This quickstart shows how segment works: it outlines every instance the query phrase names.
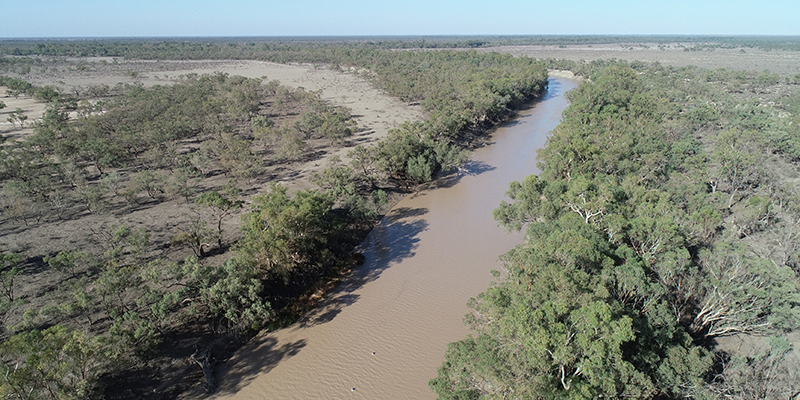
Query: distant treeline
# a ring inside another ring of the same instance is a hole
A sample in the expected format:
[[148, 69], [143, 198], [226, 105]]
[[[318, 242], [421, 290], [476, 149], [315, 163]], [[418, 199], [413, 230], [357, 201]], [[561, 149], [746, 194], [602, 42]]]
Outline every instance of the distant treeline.
[[727, 48], [746, 47], [768, 50], [800, 50], [800, 36], [699, 36], [677, 35], [623, 35], [619, 36], [589, 35], [560, 36], [556, 35], [537, 36], [394, 36], [354, 37], [262, 37], [208, 38], [72, 39], [18, 39], [0, 40], [0, 55], [24, 56], [119, 57], [145, 59], [273, 59], [276, 53], [289, 51], [314, 52], [321, 49], [367, 49], [371, 50], [410, 49], [480, 48], [516, 45], [596, 45], [619, 44], [701, 44]]

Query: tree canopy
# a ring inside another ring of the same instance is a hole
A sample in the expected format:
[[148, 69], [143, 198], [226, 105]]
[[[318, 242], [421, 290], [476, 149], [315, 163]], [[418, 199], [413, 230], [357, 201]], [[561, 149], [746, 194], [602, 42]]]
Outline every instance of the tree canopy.
[[[768, 129], [742, 131], [731, 127], [754, 123], [760, 112], [743, 118], [736, 105], [698, 114], [695, 110], [714, 101], [736, 102], [720, 93], [694, 94], [716, 86], [693, 87], [680, 81], [688, 71], [651, 66], [633, 67], [621, 63], [600, 69], [569, 94], [570, 106], [538, 155], [542, 173], [510, 184], [509, 199], [493, 212], [498, 223], [512, 230], [526, 229], [525, 242], [502, 257], [503, 269], [497, 282], [470, 303], [474, 311], [465, 319], [475, 333], [449, 346], [438, 376], [429, 383], [441, 399], [509, 398], [712, 398], [721, 392], [726, 377], [744, 373], [743, 366], [725, 368], [709, 339], [734, 334], [780, 335], [796, 328], [800, 309], [800, 268], [787, 258], [770, 257], [746, 237], [762, 230], [793, 235], [793, 227], [766, 222], [745, 234], [741, 225], [752, 224], [752, 213], [776, 219], [773, 202], [794, 203], [794, 195], [780, 194], [763, 161], [782, 152], [770, 144]], [[797, 209], [792, 206], [781, 208], [782, 219], [796, 220]], [[784, 382], [780, 392], [789, 393], [792, 387]], [[710, 374], [715, 367], [724, 371], [717, 375]]]

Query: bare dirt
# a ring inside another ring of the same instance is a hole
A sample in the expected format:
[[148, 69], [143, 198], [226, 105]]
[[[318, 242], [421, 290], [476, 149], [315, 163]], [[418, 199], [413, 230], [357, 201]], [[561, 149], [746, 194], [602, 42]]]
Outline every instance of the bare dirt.
[[[90, 87], [104, 85], [111, 87], [121, 83], [140, 82], [146, 86], [166, 85], [176, 82], [183, 74], [211, 74], [217, 72], [254, 78], [262, 78], [266, 81], [278, 80], [282, 85], [294, 88], [302, 87], [309, 91], [320, 91], [322, 99], [334, 105], [349, 107], [361, 131], [351, 141], [351, 145], [374, 143], [387, 135], [389, 130], [405, 121], [422, 120], [423, 114], [420, 105], [409, 105], [382, 93], [354, 71], [342, 72], [333, 71], [325, 67], [317, 67], [310, 65], [287, 65], [256, 61], [116, 61], [111, 58], [94, 57], [80, 60], [79, 68], [74, 67], [79, 59], [67, 59], [66, 66], [49, 68], [45, 70], [34, 68], [31, 73], [18, 77], [39, 86], [51, 85], [65, 91], [84, 90]], [[45, 106], [27, 96], [9, 97], [4, 88], [0, 88], [0, 99], [8, 106], [1, 111], [0, 134], [11, 137], [20, 138], [32, 132], [32, 122], [42, 117]], [[292, 169], [297, 172], [288, 184], [292, 188], [308, 187], [309, 174], [324, 165], [324, 160], [317, 160], [304, 164], [293, 165]], [[6, 119], [6, 114], [18, 108], [22, 107], [29, 119], [25, 129], [14, 128]], [[346, 159], [347, 148], [331, 151]]]
[[[423, 115], [419, 105], [411, 106], [381, 93], [357, 74], [337, 72], [308, 65], [286, 65], [254, 61], [109, 62], [101, 58], [86, 59], [82, 69], [67, 68], [55, 70], [51, 68], [43, 72], [36, 71], [21, 77], [37, 85], [53, 85], [62, 90], [83, 90], [90, 86], [140, 82], [147, 86], [170, 84], [178, 80], [180, 76], [192, 73], [202, 74], [218, 72], [280, 81], [283, 86], [302, 87], [309, 91], [321, 91], [321, 98], [334, 105], [349, 107], [360, 129], [348, 141], [346, 147], [334, 147], [321, 141], [315, 143], [312, 151], [316, 156], [306, 161], [267, 166], [261, 177], [271, 177], [292, 190], [311, 187], [311, 174], [324, 168], [330, 155], [336, 154], [346, 161], [346, 154], [354, 145], [374, 143], [387, 135], [389, 130], [405, 121], [422, 119]], [[151, 232], [151, 242], [168, 241], [176, 226], [185, 218], [188, 208], [180, 199], [153, 204], [133, 210], [119, 210], [103, 214], [87, 214], [76, 218], [50, 223], [24, 225], [20, 222], [0, 219], [0, 247], [3, 251], [45, 254], [75, 248], [93, 249], [96, 233], [111, 225], [125, 224], [134, 228], [147, 227]], [[0, 88], [0, 99], [7, 107], [0, 111], [0, 134], [12, 139], [22, 140], [33, 131], [34, 122], [42, 117], [46, 104], [24, 95], [10, 97], [4, 88]], [[5, 120], [9, 113], [21, 107], [28, 117], [24, 129]], [[198, 191], [220, 189], [227, 180], [219, 176], [205, 179], [198, 187]], [[260, 192], [269, 184], [270, 179], [256, 179], [243, 189], [246, 196]], [[237, 215], [226, 219], [232, 226], [226, 226], [228, 232], [236, 232]]]
[[[422, 187], [415, 193], [404, 198], [370, 234], [360, 247], [366, 260], [350, 278], [327, 296], [320, 306], [297, 323], [279, 331], [261, 334], [218, 369], [221, 385], [214, 399], [418, 399], [436, 398], [426, 385], [442, 362], [447, 344], [463, 338], [469, 331], [461, 322], [469, 299], [484, 290], [492, 279], [491, 270], [498, 268], [496, 258], [521, 241], [522, 233], [509, 234], [497, 226], [490, 213], [503, 198], [509, 181], [522, 179], [529, 174], [538, 172], [532, 153], [543, 145], [548, 132], [557, 125], [567, 102], [562, 94], [576, 85], [572, 80], [552, 80], [547, 95], [532, 108], [521, 112], [519, 118], [496, 130], [492, 136], [492, 144], [476, 149], [472, 159], [459, 172]], [[204, 398], [200, 387], [184, 394], [181, 398]]]
[[[322, 99], [333, 105], [349, 107], [360, 129], [341, 146], [332, 146], [329, 140], [316, 140], [309, 142], [311, 156], [289, 163], [268, 163], [261, 175], [250, 181], [239, 184], [245, 199], [264, 190], [272, 182], [278, 182], [292, 190], [311, 187], [311, 174], [325, 167], [329, 156], [336, 154], [346, 161], [346, 152], [357, 144], [372, 144], [386, 136], [389, 130], [405, 121], [422, 119], [423, 115], [419, 106], [410, 106], [381, 93], [353, 71], [338, 72], [306, 65], [282, 65], [271, 63], [243, 61], [157, 62], [115, 62], [97, 58], [82, 60], [60, 60], [66, 67], [51, 67], [44, 71], [35, 70], [24, 76], [16, 76], [40, 86], [53, 85], [64, 91], [82, 91], [102, 85], [113, 87], [121, 83], [140, 82], [146, 86], [171, 84], [187, 74], [224, 73], [279, 81], [284, 86], [319, 92]], [[150, 235], [150, 245], [147, 250], [147, 257], [178, 260], [193, 253], [186, 247], [170, 247], [170, 239], [180, 227], [201, 215], [203, 211], [179, 197], [152, 199], [142, 196], [142, 202], [136, 207], [127, 206], [117, 197], [106, 195], [104, 210], [91, 212], [71, 203], [62, 217], [48, 216], [36, 221], [24, 221], [0, 214], [0, 253], [21, 253], [28, 258], [26, 271], [16, 279], [16, 294], [26, 302], [25, 308], [35, 310], [48, 303], [46, 293], [56, 287], [64, 277], [61, 273], [43, 268], [42, 257], [55, 255], [58, 251], [76, 249], [98, 253], [104, 252], [104, 237], [112, 227], [124, 225], [135, 231], [145, 229]], [[25, 95], [14, 97], [7, 94], [6, 88], [0, 88], [0, 100], [7, 105], [0, 113], [0, 134], [11, 140], [23, 140], [33, 133], [33, 126], [43, 115], [46, 104]], [[212, 174], [195, 185], [196, 193], [221, 189], [229, 179], [221, 174]], [[226, 246], [238, 238], [239, 215], [234, 213], [223, 221]], [[19, 107], [28, 118], [23, 128], [6, 120]], [[6, 313], [3, 325], [13, 326], [23, 322], [22, 311]], [[222, 262], [223, 254], [208, 256], [208, 262]], [[173, 375], [160, 378], [174, 383], [177, 377]], [[131, 172], [120, 170], [124, 180]], [[246, 205], [238, 213], [249, 210]], [[77, 62], [82, 68], [75, 68]]]
[[[0, 86], [0, 100], [7, 106], [0, 110], [0, 135], [4, 136], [11, 139], [18, 139], [33, 133], [33, 122], [41, 118], [46, 106], [44, 102], [35, 100], [29, 96], [23, 95], [17, 97], [13, 97], [7, 94], [7, 88]], [[28, 115], [28, 119], [21, 128], [18, 123], [13, 123], [7, 119], [14, 112], [18, 109], [22, 109], [24, 115]]]

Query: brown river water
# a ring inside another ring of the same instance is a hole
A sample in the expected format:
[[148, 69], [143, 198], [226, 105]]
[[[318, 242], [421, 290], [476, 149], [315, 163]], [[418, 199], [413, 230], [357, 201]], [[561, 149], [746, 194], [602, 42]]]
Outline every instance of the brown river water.
[[521, 233], [510, 234], [497, 226], [490, 213], [504, 198], [509, 182], [537, 173], [535, 151], [543, 146], [548, 133], [557, 125], [567, 104], [564, 93], [578, 85], [572, 80], [551, 77], [548, 90], [542, 99], [493, 133], [490, 143], [474, 152], [471, 160], [459, 171], [424, 187], [399, 202], [361, 244], [366, 261], [313, 312], [299, 323], [279, 331], [261, 335], [218, 368], [217, 377], [221, 384], [215, 399], [435, 399], [427, 384], [443, 361], [447, 344], [464, 338], [470, 331], [461, 323], [468, 310], [467, 301], [487, 288], [492, 280], [491, 271], [499, 268], [497, 258], [522, 241]]

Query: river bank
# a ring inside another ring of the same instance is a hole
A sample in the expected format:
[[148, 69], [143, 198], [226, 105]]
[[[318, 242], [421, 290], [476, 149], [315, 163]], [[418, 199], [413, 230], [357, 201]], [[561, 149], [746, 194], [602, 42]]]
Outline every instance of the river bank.
[[[402, 398], [434, 398], [427, 385], [441, 362], [447, 343], [462, 338], [469, 331], [461, 323], [468, 299], [478, 294], [491, 280], [491, 270], [497, 269], [496, 258], [521, 240], [521, 234], [508, 235], [492, 221], [491, 212], [502, 199], [509, 182], [536, 172], [535, 149], [542, 147], [547, 134], [559, 122], [561, 112], [566, 106], [565, 92], [577, 85], [574, 81], [554, 77], [544, 98], [493, 132], [488, 145], [476, 150], [471, 160], [458, 172], [421, 187], [419, 191], [400, 200], [360, 246], [366, 260], [314, 310], [293, 326], [274, 332], [261, 334], [218, 369], [220, 388], [214, 399]], [[206, 395], [198, 388], [183, 394], [182, 398], [202, 398]]]

